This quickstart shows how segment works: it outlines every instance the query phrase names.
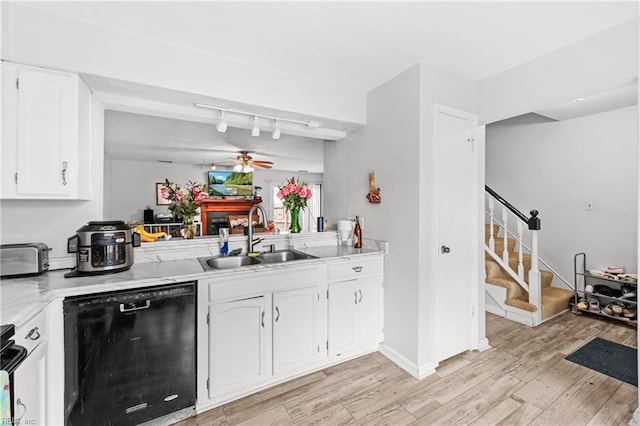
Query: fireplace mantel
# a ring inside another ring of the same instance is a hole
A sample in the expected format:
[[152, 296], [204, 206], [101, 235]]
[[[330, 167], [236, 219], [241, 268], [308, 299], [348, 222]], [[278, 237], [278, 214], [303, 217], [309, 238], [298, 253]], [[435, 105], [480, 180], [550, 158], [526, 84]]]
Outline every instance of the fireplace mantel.
[[[248, 213], [251, 207], [262, 202], [262, 198], [256, 198], [254, 199], [206, 199], [202, 201], [201, 210], [201, 220], [203, 224], [207, 224], [207, 212], [228, 212], [236, 214], [239, 212], [244, 212]], [[202, 235], [206, 235], [207, 230], [207, 226], [202, 226]]]

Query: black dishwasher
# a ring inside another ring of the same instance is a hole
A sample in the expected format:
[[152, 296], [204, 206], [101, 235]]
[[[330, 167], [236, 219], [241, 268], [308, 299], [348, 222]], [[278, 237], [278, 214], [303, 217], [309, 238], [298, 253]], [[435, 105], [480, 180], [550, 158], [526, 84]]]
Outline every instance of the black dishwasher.
[[182, 410], [194, 410], [196, 385], [195, 308], [195, 282], [182, 283], [65, 298], [64, 304], [65, 366], [65, 425], [134, 425]]

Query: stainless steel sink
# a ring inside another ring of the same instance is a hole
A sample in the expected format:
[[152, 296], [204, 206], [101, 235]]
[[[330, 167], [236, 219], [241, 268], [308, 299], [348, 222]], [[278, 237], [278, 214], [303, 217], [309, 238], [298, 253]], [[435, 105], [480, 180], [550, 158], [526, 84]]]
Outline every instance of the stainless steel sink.
[[228, 269], [237, 268], [242, 266], [260, 264], [261, 262], [257, 259], [253, 257], [243, 256], [219, 256], [215, 257], [202, 257], [197, 259], [205, 270], [212, 269]]
[[281, 250], [273, 252], [265, 253], [261, 253], [257, 258], [263, 263], [278, 263], [291, 261], [296, 260], [311, 259], [316, 257], [312, 256], [305, 253], [294, 250]]
[[231, 269], [249, 265], [280, 263], [291, 261], [316, 258], [316, 256], [309, 255], [305, 253], [294, 250], [281, 250], [276, 252], [261, 253], [256, 257], [250, 257], [245, 255], [235, 256], [200, 257], [198, 259], [204, 270], [221, 269]]

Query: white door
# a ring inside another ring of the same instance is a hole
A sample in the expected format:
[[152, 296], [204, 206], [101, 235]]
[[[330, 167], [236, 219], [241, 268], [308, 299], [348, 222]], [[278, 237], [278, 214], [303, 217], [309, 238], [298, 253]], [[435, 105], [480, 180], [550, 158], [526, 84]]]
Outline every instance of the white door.
[[318, 287], [314, 286], [273, 293], [273, 373], [278, 374], [296, 369], [317, 359], [320, 354], [318, 322], [318, 304], [319, 300]]
[[209, 397], [213, 398], [266, 380], [267, 374], [268, 349], [267, 340], [268, 335], [267, 330], [270, 325], [270, 319], [266, 308], [267, 304], [266, 297], [261, 296], [230, 302], [213, 304], [210, 308], [210, 329], [209, 344], [210, 380]]
[[340, 356], [355, 347], [357, 343], [355, 326], [356, 322], [356, 312], [358, 300], [358, 280], [353, 280], [333, 283], [329, 283], [328, 315], [329, 320], [328, 337], [329, 356]]
[[476, 127], [477, 117], [471, 114], [445, 107], [435, 106], [435, 120], [437, 155], [437, 213], [438, 245], [437, 280], [435, 304], [436, 318], [435, 328], [436, 338], [435, 347], [437, 362], [472, 348], [473, 330], [472, 314], [476, 298], [474, 294], [477, 290], [477, 238], [476, 234], [477, 202], [476, 180], [477, 176], [476, 149], [474, 145], [473, 131]]

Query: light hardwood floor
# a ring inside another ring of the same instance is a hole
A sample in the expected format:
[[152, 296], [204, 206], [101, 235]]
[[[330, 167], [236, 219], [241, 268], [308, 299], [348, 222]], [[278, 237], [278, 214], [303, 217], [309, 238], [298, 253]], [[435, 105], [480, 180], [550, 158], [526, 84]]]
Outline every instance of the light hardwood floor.
[[482, 352], [466, 352], [441, 363], [435, 374], [418, 381], [377, 352], [297, 379], [227, 404], [179, 423], [179, 426], [206, 425], [409, 425], [463, 424], [484, 425], [605, 425], [627, 424], [636, 410], [638, 398], [636, 387], [565, 360], [566, 356], [597, 336], [637, 348], [636, 329], [586, 315], [580, 316], [566, 313], [536, 328], [529, 328], [487, 313], [487, 333], [492, 349]]

